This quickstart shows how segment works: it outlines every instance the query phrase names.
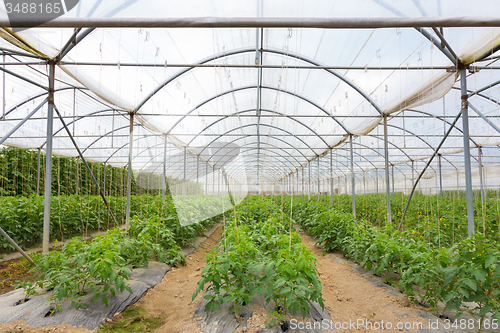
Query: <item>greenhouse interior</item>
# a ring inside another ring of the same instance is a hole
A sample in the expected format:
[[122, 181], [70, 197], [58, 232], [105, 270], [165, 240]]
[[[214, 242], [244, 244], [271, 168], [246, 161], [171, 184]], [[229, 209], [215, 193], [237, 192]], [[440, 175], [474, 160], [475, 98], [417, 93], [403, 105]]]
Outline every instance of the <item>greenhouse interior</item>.
[[0, 146], [0, 332], [45, 332], [54, 328], [67, 332], [321, 332], [342, 328], [344, 332], [382, 329], [387, 332], [500, 332], [500, 38], [500, 7], [495, 0], [362, 0], [340, 1], [315, 0], [173, 1], [147, 0], [70, 0], [0, 3], [1, 97]]

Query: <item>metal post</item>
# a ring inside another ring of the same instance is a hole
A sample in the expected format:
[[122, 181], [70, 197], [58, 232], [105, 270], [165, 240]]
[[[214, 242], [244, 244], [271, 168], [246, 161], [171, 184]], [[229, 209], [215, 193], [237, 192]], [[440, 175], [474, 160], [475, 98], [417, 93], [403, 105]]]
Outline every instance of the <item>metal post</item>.
[[354, 170], [353, 151], [353, 136], [354, 135], [350, 134], [350, 160], [351, 182], [352, 202], [352, 213], [355, 218], [356, 216], [356, 209], [355, 190], [355, 179]]
[[166, 168], [167, 158], [167, 137], [165, 134], [164, 139], [164, 149], [163, 154], [164, 152], [163, 159], [163, 169], [161, 185], [162, 189], [162, 200], [165, 201], [166, 193]]
[[75, 179], [76, 177], [75, 184], [75, 194], [78, 195], [79, 191], [79, 156], [77, 156], [76, 159], [76, 172]]
[[482, 156], [482, 151], [481, 146], [478, 146], [478, 161], [479, 167], [478, 165], [480, 181], [480, 187], [481, 201], [484, 205], [485, 199], [485, 195], [483, 183], [483, 175]]
[[196, 199], [200, 198], [199, 197], [199, 156], [197, 157], [196, 170], [196, 179], [197, 177], [196, 186]]
[[412, 179], [412, 188], [413, 188], [415, 184], [414, 171], [414, 162], [412, 159], [411, 163]]
[[333, 150], [330, 150], [330, 201], [332, 205], [333, 203]]
[[40, 171], [41, 153], [41, 147], [37, 148], [38, 152], [37, 163], [37, 182], [36, 191], [37, 197], [39, 194], [40, 176]]
[[212, 189], [212, 195], [215, 195], [215, 166], [213, 166], [213, 173], [212, 182], [213, 180]]
[[2, 92], [3, 100], [3, 105], [2, 107], [3, 111], [2, 115], [3, 113], [2, 119], [5, 119], [6, 107], [6, 102], [5, 93], [6, 89], [5, 74], [6, 74], [5, 69], [5, 52], [1, 52], [3, 53], [3, 63], [4, 61], [3, 67], [4, 71], [2, 71], [3, 77], [3, 94]]
[[317, 170], [318, 168], [317, 181], [318, 192], [317, 199], [319, 202], [320, 198], [320, 165], [319, 156], [317, 159]]
[[308, 166], [308, 200], [310, 200], [311, 192], [311, 164], [309, 161]]
[[206, 175], [205, 179], [206, 177], [205, 184], [205, 196], [209, 195], [208, 194], [208, 163], [206, 163], [206, 173], [205, 177]]
[[52, 172], [52, 153], [53, 131], [53, 119], [54, 97], [55, 62], [51, 61], [49, 63], [49, 80], [48, 103], [47, 128], [46, 136], [47, 134], [46, 149], [46, 162], [44, 198], [44, 208], [43, 231], [43, 252], [45, 253], [49, 252], [50, 225], [51, 203]]
[[467, 211], [468, 223], [468, 236], [471, 237], [474, 232], [474, 215], [473, 204], [472, 181], [471, 173], [470, 150], [469, 133], [468, 110], [468, 102], [467, 81], [466, 69], [460, 69], [461, 87], [461, 99], [462, 101], [461, 106], [463, 126], [464, 155], [465, 180], [466, 186]]
[[103, 187], [102, 191], [104, 194], [105, 196], [106, 190], [106, 162], [104, 162], [103, 177]]
[[363, 169], [363, 194], [366, 194], [366, 183], [365, 172]]
[[395, 191], [394, 173], [394, 166], [395, 165], [391, 164], [391, 168], [392, 184], [392, 197], [394, 197]]
[[187, 147], [184, 147], [184, 154], [183, 171], [183, 185], [182, 189], [183, 197], [183, 201], [187, 200], [186, 199], [186, 179], [187, 155]]
[[388, 144], [387, 115], [384, 114], [383, 118], [384, 124], [384, 149], [385, 155], [384, 153], [385, 161], [385, 172], [386, 188], [387, 210], [387, 223], [390, 224], [392, 223], [392, 218], [390, 190], [389, 167], [389, 159]]
[[132, 111], [130, 114], [129, 137], [129, 145], [128, 168], [127, 190], [126, 207], [126, 226], [128, 227], [130, 217], [131, 199], [132, 176], [132, 165], [133, 143], [133, 130], [134, 114]]
[[378, 173], [378, 169], [375, 169], [376, 175], [376, 194], [379, 194], [379, 184]]
[[304, 188], [305, 184], [304, 183], [304, 169], [302, 166], [302, 188], [301, 186], [302, 194], [302, 198], [304, 198], [304, 191], [305, 193]]
[[438, 154], [438, 161], [439, 173], [440, 191], [440, 198], [442, 201], [443, 197], [443, 190], [442, 173], [442, 167], [441, 154]]

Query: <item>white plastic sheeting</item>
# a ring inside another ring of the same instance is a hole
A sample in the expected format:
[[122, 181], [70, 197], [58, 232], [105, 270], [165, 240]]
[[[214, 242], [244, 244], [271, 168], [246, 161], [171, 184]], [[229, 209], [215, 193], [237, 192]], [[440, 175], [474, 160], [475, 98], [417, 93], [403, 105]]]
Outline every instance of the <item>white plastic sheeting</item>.
[[[412, 161], [417, 161], [415, 175], [432, 154], [461, 107], [455, 62], [435, 31], [423, 27], [430, 39], [416, 29], [292, 29], [204, 28], [139, 29], [131, 28], [95, 29], [70, 50], [57, 67], [55, 103], [87, 159], [121, 167], [128, 164], [129, 112], [135, 112], [133, 170], [158, 174], [163, 174], [165, 137], [167, 141], [167, 176], [200, 183], [201, 192], [214, 193], [214, 181], [227, 193], [232, 186], [234, 192], [257, 191], [259, 185], [269, 185], [300, 169], [313, 159], [320, 158], [320, 179], [350, 175], [348, 146], [344, 143], [350, 132], [354, 135], [356, 176], [384, 167], [382, 114], [389, 115], [388, 128], [390, 164], [394, 165], [399, 177], [407, 177]], [[329, 0], [245, 1], [185, 1], [143, 0], [119, 2], [109, 0], [79, 1], [66, 17], [111, 17], [134, 18], [191, 17], [421, 17], [500, 16], [500, 9], [495, 0], [468, 1], [370, 0], [334, 1]], [[47, 96], [47, 66], [44, 61], [58, 56], [75, 31], [71, 29], [35, 28], [14, 33], [7, 27], [0, 32], [0, 48], [5, 50], [4, 116], [0, 122], [0, 137], [8, 132]], [[445, 28], [441, 30], [452, 51], [463, 63], [484, 67], [467, 78], [471, 104], [498, 125], [500, 97], [498, 69], [490, 69], [498, 60], [474, 62], [489, 56], [500, 42], [500, 28]], [[46, 105], [7, 140], [4, 145], [29, 148], [45, 148]], [[494, 147], [500, 143], [500, 134], [470, 109], [471, 146]], [[460, 121], [440, 151], [447, 158], [442, 167], [449, 171], [463, 168], [463, 140]], [[54, 155], [76, 157], [76, 153], [59, 119], [54, 118]], [[484, 163], [493, 165], [499, 162], [497, 149], [491, 148], [493, 152], [482, 159]], [[333, 148], [334, 169], [330, 173], [329, 152]], [[224, 185], [227, 180], [215, 177], [223, 172], [229, 177], [230, 186]], [[184, 146], [189, 156], [184, 166]], [[192, 67], [198, 63], [213, 67]], [[30, 65], [11, 64], [27, 61]], [[472, 93], [485, 87], [479, 95]], [[324, 70], [310, 67], [327, 66]], [[310, 180], [317, 181], [317, 173]]]

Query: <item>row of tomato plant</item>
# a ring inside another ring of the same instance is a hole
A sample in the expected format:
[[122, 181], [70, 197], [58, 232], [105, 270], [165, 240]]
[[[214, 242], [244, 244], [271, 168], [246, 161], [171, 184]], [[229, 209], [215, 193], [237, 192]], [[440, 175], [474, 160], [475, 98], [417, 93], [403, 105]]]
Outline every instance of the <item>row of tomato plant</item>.
[[[51, 198], [51, 218], [50, 222], [51, 240], [66, 240], [76, 235], [87, 236], [90, 232], [106, 230], [115, 226], [100, 196], [87, 196], [71, 195]], [[43, 197], [36, 196], [28, 197], [0, 197], [0, 227], [5, 230], [12, 239], [23, 248], [36, 245], [41, 242], [43, 227], [44, 203]], [[192, 241], [200, 230], [199, 224], [181, 225], [178, 220], [175, 206], [172, 198], [168, 195], [164, 201], [161, 196], [143, 195], [139, 196], [131, 196], [131, 216], [136, 216], [147, 218], [154, 216], [162, 219], [164, 224], [174, 233], [174, 238], [179, 245], [184, 245]], [[188, 205], [193, 208], [190, 212], [193, 221], [200, 221], [206, 219], [203, 217], [218, 215], [222, 209], [220, 204], [216, 198], [208, 197], [201, 197], [197, 199], [191, 198]], [[126, 197], [107, 197], [107, 200], [116, 219], [119, 224], [125, 223], [125, 217]], [[15, 250], [2, 236], [0, 242], [0, 253], [11, 252]]]
[[[206, 230], [205, 228], [214, 224], [220, 217], [215, 216], [202, 222], [188, 226], [180, 227], [175, 215], [158, 215], [153, 211], [145, 211], [142, 217], [134, 216], [130, 219], [129, 228], [122, 230], [118, 228], [113, 228], [103, 235], [98, 235], [89, 241], [83, 241], [80, 237], [76, 237], [63, 246], [58, 247], [47, 254], [31, 254], [35, 264], [33, 270], [36, 282], [23, 282], [15, 286], [24, 288], [25, 296], [22, 302], [28, 301], [30, 297], [37, 294], [40, 288], [52, 291], [47, 300], [52, 304], [52, 311], [57, 312], [65, 301], [71, 301], [71, 306], [86, 307], [81, 297], [90, 293], [94, 302], [100, 299], [108, 306], [108, 296], [115, 296], [116, 292], [132, 291], [126, 282], [130, 277], [130, 270], [135, 267], [148, 266], [148, 261], [153, 260], [171, 265], [186, 264], [180, 245], [185, 245], [187, 241], [194, 238], [197, 234]], [[151, 206], [159, 205], [158, 201], [152, 201]]]
[[[297, 197], [293, 199], [293, 220], [307, 232], [317, 238], [317, 244], [323, 244], [325, 251], [341, 251], [344, 255], [357, 261], [367, 270], [371, 270], [400, 288], [412, 301], [430, 305], [435, 313], [439, 313], [438, 302], [443, 302], [445, 306], [443, 312], [448, 309], [457, 311], [459, 317], [466, 310], [483, 321], [488, 312], [492, 314], [492, 318], [500, 320], [500, 251], [498, 242], [484, 237], [480, 234], [476, 234], [472, 237], [463, 239], [449, 247], [434, 247], [409, 227], [400, 232], [390, 225], [379, 227], [361, 218], [355, 219], [352, 214], [341, 212], [328, 202], [311, 201]], [[288, 210], [292, 202], [291, 198], [282, 198]], [[474, 308], [468, 308], [467, 302], [475, 302], [478, 306]]]
[[288, 216], [280, 211], [279, 207], [267, 199], [256, 196], [244, 200], [231, 215], [224, 227], [222, 238], [218, 246], [207, 255], [207, 263], [192, 299], [205, 289], [208, 293], [203, 297], [208, 301], [204, 311], [216, 310], [222, 303], [232, 303], [230, 309], [238, 318], [240, 306], [247, 304], [255, 297], [262, 294], [268, 304], [273, 300], [277, 311], [272, 311], [269, 325], [284, 321], [285, 310], [302, 314], [303, 318], [310, 312], [309, 301], [317, 302], [324, 307], [321, 291], [321, 285], [316, 266], [316, 258], [302, 242]]
[[[446, 192], [442, 199], [437, 195], [429, 195], [417, 194], [413, 197], [403, 224], [406, 229], [412, 230], [433, 246], [438, 246], [448, 247], [468, 237], [467, 226], [467, 209], [465, 192]], [[490, 190], [483, 204], [478, 191], [474, 203], [474, 215], [477, 232], [490, 239], [500, 241], [500, 199], [497, 192]], [[365, 219], [376, 226], [383, 227], [387, 222], [386, 195], [368, 194], [356, 195], [356, 217]], [[391, 199], [392, 220], [395, 225], [399, 225], [409, 197], [398, 192]], [[352, 213], [352, 197], [348, 195], [335, 195], [332, 200], [337, 210], [347, 213]], [[323, 195], [319, 199], [324, 202], [330, 202], [330, 195]]]

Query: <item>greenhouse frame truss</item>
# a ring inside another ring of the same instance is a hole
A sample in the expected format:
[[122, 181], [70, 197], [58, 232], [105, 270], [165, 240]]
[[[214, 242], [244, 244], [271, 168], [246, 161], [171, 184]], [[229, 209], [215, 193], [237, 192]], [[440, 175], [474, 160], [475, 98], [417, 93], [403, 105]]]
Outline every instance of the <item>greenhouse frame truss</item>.
[[[370, 1], [381, 10], [371, 17], [297, 17], [263, 16], [264, 5], [256, 0], [256, 12], [249, 17], [217, 16], [131, 17], [136, 0], [90, 18], [101, 2], [97, 1], [84, 17], [62, 17], [48, 22], [0, 20], [2, 28], [0, 49], [2, 53], [3, 107], [0, 123], [0, 145], [38, 150], [37, 185], [40, 181], [40, 155], [42, 150], [46, 153], [45, 178], [51, 179], [53, 155], [79, 157], [90, 173], [115, 224], [113, 214], [87, 162], [98, 162], [128, 169], [126, 221], [130, 216], [131, 184], [135, 171], [161, 175], [160, 191], [165, 199], [167, 177], [183, 179], [182, 201], [186, 199], [186, 180], [196, 181], [196, 193], [215, 194], [234, 194], [287, 192], [292, 195], [330, 194], [332, 202], [334, 193], [351, 193], [354, 216], [356, 212], [355, 193], [379, 193], [381, 175], [387, 201], [387, 221], [392, 224], [390, 197], [396, 190], [410, 194], [407, 209], [415, 190], [426, 190], [430, 193], [466, 189], [469, 237], [474, 233], [473, 194], [473, 171], [478, 170], [481, 191], [486, 187], [499, 188], [494, 166], [500, 164], [499, 146], [500, 66], [494, 66], [500, 58], [496, 53], [500, 47], [500, 16], [436, 16], [410, 17], [388, 1]], [[337, 53], [356, 51], [343, 59], [333, 56], [338, 65], [326, 62], [330, 55], [318, 56], [322, 51], [337, 50], [328, 43], [319, 43], [315, 53], [307, 49], [309, 35], [343, 42]], [[51, 183], [45, 182], [43, 251], [49, 251]], [[178, 58], [160, 60], [161, 48], [177, 46]], [[203, 56], [192, 55], [197, 48], [184, 39], [190, 34], [201, 46]], [[127, 40], [137, 34], [137, 55], [132, 56]], [[173, 41], [154, 47], [144, 46], [168, 37]], [[367, 56], [372, 42], [387, 42]], [[1, 228], [0, 232], [19, 252], [24, 253]], [[154, 56], [138, 56], [143, 45], [146, 51], [154, 50]], [[210, 34], [214, 39], [203, 46], [201, 41]], [[488, 181], [485, 164], [493, 166]], [[96, 56], [85, 48], [99, 48]], [[359, 30], [359, 42], [350, 35]], [[462, 37], [475, 45], [460, 44]], [[403, 1], [418, 7], [420, 1]], [[479, 154], [471, 154], [471, 148], [477, 148]], [[400, 38], [404, 27], [407, 38]], [[106, 40], [113, 44], [106, 50]], [[405, 211], [399, 225], [402, 229]]]

